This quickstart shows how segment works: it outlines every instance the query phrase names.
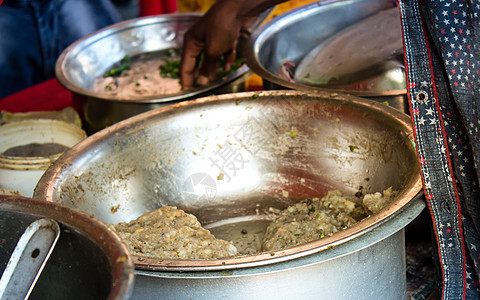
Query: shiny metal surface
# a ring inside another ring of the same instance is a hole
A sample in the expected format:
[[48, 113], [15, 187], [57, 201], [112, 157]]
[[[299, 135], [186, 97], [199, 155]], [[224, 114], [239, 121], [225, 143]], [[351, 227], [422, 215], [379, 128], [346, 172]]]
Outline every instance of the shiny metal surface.
[[[118, 236], [100, 221], [84, 213], [59, 204], [45, 201], [39, 201], [20, 196], [0, 195], [0, 231], [2, 239], [0, 246], [0, 269], [4, 273], [10, 257], [26, 228], [33, 222], [43, 219], [52, 219], [60, 226], [60, 234], [51, 254], [30, 295], [30, 299], [129, 299], [132, 294], [134, 282], [134, 270], [132, 258]], [[24, 273], [25, 278], [29, 275]]]
[[11, 255], [0, 279], [0, 299], [27, 299], [34, 288], [36, 283], [58, 240], [60, 232], [60, 228], [57, 222], [48, 218], [42, 218], [34, 221], [28, 226], [18, 241], [16, 246]]
[[[406, 82], [404, 69], [393, 64], [390, 68], [373, 77], [352, 84], [338, 85], [326, 85], [315, 86], [291, 81], [279, 74], [285, 61], [290, 61], [297, 65], [313, 50], [332, 39], [344, 30], [384, 9], [390, 8], [394, 5], [392, 1], [386, 0], [338, 0], [334, 1], [323, 1], [306, 5], [279, 16], [262, 26], [254, 30], [245, 47], [245, 55], [249, 68], [264, 79], [264, 88], [269, 89], [286, 88], [309, 91], [321, 90], [326, 91], [344, 91], [356, 96], [369, 98], [381, 102], [388, 101], [390, 105], [404, 112], [408, 112], [408, 108], [406, 96]], [[345, 60], [343, 64], [349, 64]]]
[[401, 18], [399, 9], [396, 5], [391, 8], [382, 10], [344, 29], [330, 38], [320, 43], [301, 60], [296, 67], [294, 77], [295, 81], [315, 86], [330, 85], [343, 87], [372, 78], [396, 67], [403, 67], [403, 48]]
[[297, 201], [310, 197], [322, 197], [328, 190], [337, 189], [348, 195], [381, 191], [391, 186], [401, 192], [395, 202], [379, 213], [344, 231], [311, 243], [279, 251], [216, 260], [161, 260], [144, 257], [135, 259], [136, 268], [162, 270], [216, 270], [260, 266], [290, 260], [325, 250], [331, 246], [341, 244], [385, 224], [420, 193], [421, 185], [410, 123], [408, 116], [392, 108], [370, 100], [344, 95], [325, 93], [307, 93], [295, 91], [272, 91], [257, 93], [242, 93], [213, 96], [169, 106], [130, 118], [94, 134], [65, 153], [45, 173], [36, 188], [35, 198], [58, 202], [79, 209], [109, 224], [134, 219], [146, 211], [165, 205], [173, 205], [195, 215], [203, 225], [242, 217], [269, 218], [269, 207], [281, 209]]
[[414, 219], [425, 206], [424, 201], [413, 201], [411, 205], [390, 221], [388, 226], [382, 227], [347, 243], [339, 245], [331, 249], [289, 261], [252, 268], [244, 268], [220, 271], [198, 272], [171, 272], [138, 270], [132, 299], [145, 299], [154, 296], [163, 299], [266, 299], [326, 299], [352, 300], [391, 299], [406, 299], [406, 289], [405, 242], [403, 226], [406, 220]]
[[[164, 260], [135, 256], [136, 276], [132, 299], [162, 298], [168, 299], [406, 299], [404, 227], [419, 215], [426, 205], [421, 198], [421, 185], [409, 117], [397, 110], [374, 101], [333, 93], [308, 93], [296, 91], [269, 91], [257, 93], [249, 92], [208, 97], [172, 105], [135, 116], [96, 133], [68, 151], [47, 170], [37, 186], [35, 197], [75, 207], [108, 223], [130, 220], [162, 205], [174, 205], [196, 215], [201, 223], [220, 236], [224, 234], [233, 238], [232, 230], [247, 229], [253, 245], [269, 217], [269, 207], [281, 208], [307, 197], [322, 196], [329, 190], [338, 189], [348, 195], [380, 191], [390, 186], [401, 192], [393, 203], [381, 211], [350, 228], [323, 239], [284, 250], [244, 255], [233, 258], [205, 260]], [[352, 152], [350, 146], [359, 147]]]
[[249, 71], [246, 65], [242, 66], [235, 72], [223, 79], [213, 83], [206, 87], [191, 89], [174, 94], [155, 96], [143, 96], [125, 99], [117, 98], [113, 99], [109, 95], [93, 92], [93, 81], [127, 55], [133, 56], [138, 54], [163, 50], [174, 48], [181, 49], [183, 42], [183, 37], [187, 29], [200, 18], [201, 13], [180, 13], [145, 17], [124, 21], [105, 28], [77, 41], [64, 50], [56, 62], [56, 77], [63, 86], [74, 93], [74, 99], [82, 111], [87, 129], [90, 133], [95, 132], [131, 116], [176, 102], [216, 93], [239, 92], [244, 90], [244, 81]]

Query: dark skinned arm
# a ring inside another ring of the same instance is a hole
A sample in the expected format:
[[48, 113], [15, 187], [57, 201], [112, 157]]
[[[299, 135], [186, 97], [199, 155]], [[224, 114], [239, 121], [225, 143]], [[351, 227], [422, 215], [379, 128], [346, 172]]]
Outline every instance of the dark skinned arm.
[[[262, 12], [275, 5], [286, 0], [218, 0], [201, 19], [190, 28], [185, 35], [180, 70], [182, 89], [188, 89], [199, 85], [201, 86], [206, 85], [216, 79], [219, 60], [223, 55], [225, 63], [225, 69], [227, 72], [234, 63], [236, 58], [235, 49], [237, 40], [240, 35], [241, 30], [247, 30], [248, 28]], [[198, 62], [203, 52], [203, 62], [201, 68], [198, 68]]]

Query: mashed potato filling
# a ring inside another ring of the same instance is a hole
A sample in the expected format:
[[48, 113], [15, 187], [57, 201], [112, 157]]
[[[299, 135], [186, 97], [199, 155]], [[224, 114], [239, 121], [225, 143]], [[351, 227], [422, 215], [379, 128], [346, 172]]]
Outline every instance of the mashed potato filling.
[[322, 238], [326, 236], [330, 236], [339, 231], [350, 227], [362, 219], [380, 210], [393, 200], [396, 194], [391, 187], [381, 193], [368, 194], [363, 197], [362, 204], [359, 205], [343, 196], [338, 190], [330, 191], [322, 198], [314, 198], [305, 200], [293, 205], [282, 211], [274, 221], [268, 226], [264, 237], [262, 251], [271, 251], [284, 249], [289, 247], [314, 241]]
[[[112, 226], [127, 246], [132, 255], [154, 257], [162, 259], [210, 259], [237, 256], [239, 252], [232, 242], [218, 239], [200, 224], [196, 217], [172, 206], [162, 206], [161, 208], [145, 213], [138, 218], [127, 223], [122, 222]], [[267, 227], [262, 244], [262, 251], [274, 251], [314, 241], [333, 234], [349, 227], [372, 214], [379, 211], [393, 200], [397, 193], [390, 187], [382, 193], [375, 193], [364, 195], [361, 201], [354, 201], [344, 196], [337, 190], [329, 191], [325, 197], [307, 199], [293, 205], [278, 213], [277, 217]]]
[[127, 223], [123, 222], [113, 225], [115, 230], [119, 235], [127, 246], [132, 255], [153, 257], [165, 259], [208, 259], [234, 256], [238, 253], [236, 248], [232, 242], [217, 239], [207, 230], [201, 227], [200, 223], [195, 216], [186, 213], [182, 210], [169, 206], [162, 206], [161, 208], [147, 212], [138, 218]]

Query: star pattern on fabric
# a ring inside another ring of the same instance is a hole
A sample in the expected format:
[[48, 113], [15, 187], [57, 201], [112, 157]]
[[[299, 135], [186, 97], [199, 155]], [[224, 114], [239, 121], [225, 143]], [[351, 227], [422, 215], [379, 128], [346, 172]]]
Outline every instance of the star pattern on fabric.
[[[478, 2], [474, 2], [451, 0], [432, 1], [437, 5], [429, 6], [441, 47], [443, 60], [452, 91], [460, 108], [464, 119], [453, 116], [453, 107], [441, 107], [442, 114], [450, 148], [450, 157], [455, 169], [455, 183], [462, 188], [457, 191], [465, 201], [463, 205], [472, 208], [478, 207], [477, 201], [479, 197], [478, 187], [478, 169], [474, 163], [476, 157], [477, 161], [480, 157], [479, 149], [469, 143], [470, 139], [480, 141], [479, 112], [480, 85], [479, 56], [474, 45], [477, 40], [473, 33], [478, 29], [478, 12], [480, 7]], [[479, 285], [478, 276], [480, 254], [476, 245], [479, 241], [478, 236], [472, 219], [471, 212], [462, 208], [462, 222], [467, 246], [473, 265], [467, 263], [467, 274], [466, 278], [468, 288], [478, 292]]]
[[[477, 228], [480, 228], [480, 216], [476, 216], [480, 210], [477, 171], [474, 161], [480, 161], [479, 150], [469, 142], [475, 140], [480, 141], [479, 101], [480, 97], [479, 55], [474, 45], [476, 38], [474, 32], [480, 32], [477, 19], [480, 3], [466, 0], [436, 0], [426, 1], [405, 0], [400, 2], [405, 44], [411, 112], [426, 199], [429, 203], [433, 217], [443, 272], [444, 291], [446, 299], [459, 297], [472, 298], [479, 298], [478, 262], [480, 257], [477, 247], [479, 243]], [[432, 37], [436, 37], [439, 43], [432, 43], [423, 32], [424, 28], [430, 31]], [[419, 5], [427, 5], [430, 10], [429, 14], [420, 13]], [[427, 21], [427, 27], [424, 26], [422, 15]]]
[[[464, 6], [463, 1], [438, 1], [443, 4], [436, 7], [438, 8], [432, 10], [435, 21], [434, 23], [437, 28], [437, 32], [440, 33], [439, 40], [443, 42], [444, 52], [444, 61], [449, 78], [454, 87], [472, 88], [472, 81], [480, 84], [479, 70], [476, 62], [474, 48], [471, 42], [475, 40], [472, 36], [472, 31], [469, 27], [472, 21], [468, 17], [467, 13], [460, 10]], [[474, 18], [478, 18], [478, 13], [474, 11]], [[478, 11], [478, 2], [475, 7]]]

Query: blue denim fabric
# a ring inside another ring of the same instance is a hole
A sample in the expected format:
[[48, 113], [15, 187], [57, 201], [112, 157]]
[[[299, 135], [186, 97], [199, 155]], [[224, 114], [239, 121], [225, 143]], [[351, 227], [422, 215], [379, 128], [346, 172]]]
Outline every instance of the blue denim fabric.
[[0, 98], [55, 77], [54, 70], [57, 58], [65, 48], [75, 41], [104, 27], [120, 21], [121, 17], [113, 4], [108, 0], [5, 0], [0, 6]]
[[479, 87], [480, 59], [478, 44], [478, 34], [480, 30], [478, 19], [480, 8], [478, 1], [410, 0], [400, 0], [406, 63], [408, 96], [420, 168], [424, 185], [424, 191], [432, 217], [437, 254], [433, 257], [438, 261], [442, 299], [480, 299], [480, 125], [480, 91]]

